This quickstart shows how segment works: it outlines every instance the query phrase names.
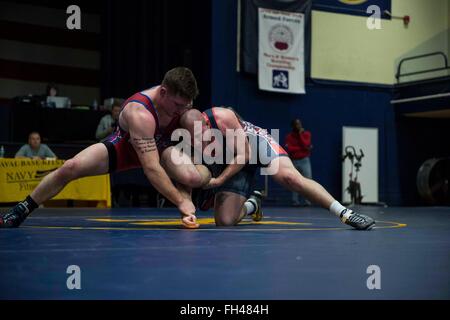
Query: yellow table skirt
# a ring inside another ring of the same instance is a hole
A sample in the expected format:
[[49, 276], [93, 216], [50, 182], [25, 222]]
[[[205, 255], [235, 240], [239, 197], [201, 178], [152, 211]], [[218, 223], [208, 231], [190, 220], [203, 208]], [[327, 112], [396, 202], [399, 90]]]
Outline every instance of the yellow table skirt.
[[[12, 159], [0, 158], [0, 203], [9, 202], [17, 202], [23, 200], [39, 183], [46, 175], [63, 165], [64, 160], [43, 160], [21, 159]], [[96, 201], [98, 207], [111, 207], [111, 202], [110, 179], [108, 174], [83, 178], [71, 182], [52, 200], [73, 200]]]

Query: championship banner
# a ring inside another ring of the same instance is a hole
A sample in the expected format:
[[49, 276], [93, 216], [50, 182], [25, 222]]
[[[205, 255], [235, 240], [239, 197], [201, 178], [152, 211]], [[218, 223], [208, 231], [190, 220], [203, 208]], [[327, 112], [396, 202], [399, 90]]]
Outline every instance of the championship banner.
[[258, 74], [259, 88], [263, 90], [287, 93], [305, 93], [304, 49], [304, 14], [300, 13], [279, 11], [270, 9], [258, 8], [259, 20], [259, 55], [258, 66], [259, 70]]
[[[21, 201], [34, 190], [34, 189], [46, 175], [63, 165], [64, 160], [42, 160], [20, 159], [0, 159], [0, 203]], [[82, 178], [71, 182], [55, 197], [51, 200], [75, 200], [98, 201], [100, 206], [111, 207], [110, 179], [108, 174], [98, 176]]]

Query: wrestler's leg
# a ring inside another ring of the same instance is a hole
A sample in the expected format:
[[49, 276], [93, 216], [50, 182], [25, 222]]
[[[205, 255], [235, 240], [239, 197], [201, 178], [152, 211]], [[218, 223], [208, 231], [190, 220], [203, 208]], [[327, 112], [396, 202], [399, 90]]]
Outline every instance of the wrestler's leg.
[[320, 184], [313, 180], [304, 177], [300, 173], [294, 166], [289, 157], [281, 156], [272, 160], [268, 169], [275, 181], [291, 191], [299, 193], [310, 201], [326, 209], [329, 209], [331, 205], [335, 200]]
[[215, 215], [215, 222], [217, 226], [233, 226], [239, 223], [242, 219], [247, 213], [244, 204], [246, 200], [246, 197], [242, 195], [232, 192], [222, 191], [215, 194], [215, 203], [214, 207]]
[[291, 191], [300, 193], [303, 196], [310, 201], [330, 211], [340, 218], [342, 222], [360, 230], [370, 230], [375, 225], [375, 221], [371, 218], [367, 216], [353, 212], [352, 210], [346, 208], [332, 197], [320, 184], [311, 179], [305, 178], [297, 171], [288, 157], [278, 157], [271, 161], [269, 168], [269, 172], [273, 175], [273, 179]]
[[169, 147], [162, 152], [160, 160], [162, 166], [171, 178], [182, 184], [192, 188], [199, 188], [207, 184], [211, 178], [211, 172], [203, 165], [194, 165], [190, 157], [184, 153], [180, 151], [175, 147]]
[[46, 176], [26, 199], [20, 202], [12, 208], [4, 215], [0, 217], [0, 228], [4, 228], [17, 227], [26, 219], [28, 215], [42, 203], [50, 199], [60, 192], [70, 181], [86, 176], [92, 176], [107, 173], [109, 164], [108, 151], [105, 145], [101, 143], [97, 143], [85, 149], [79, 153], [73, 158], [67, 161], [59, 168]]
[[87, 176], [93, 176], [107, 173], [109, 163], [107, 147], [102, 143], [97, 143], [83, 150], [72, 158], [66, 161], [61, 167], [47, 175], [32, 192], [30, 196], [38, 205], [52, 198], [60, 192], [70, 181]]

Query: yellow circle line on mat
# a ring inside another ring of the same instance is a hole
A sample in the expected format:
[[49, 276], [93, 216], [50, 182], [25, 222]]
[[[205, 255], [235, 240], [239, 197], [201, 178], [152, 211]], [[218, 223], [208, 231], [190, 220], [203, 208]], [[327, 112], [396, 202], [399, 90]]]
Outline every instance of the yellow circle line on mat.
[[[125, 230], [146, 231], [154, 230], [163, 231], [177, 231], [181, 230], [198, 231], [218, 231], [237, 232], [260, 231], [328, 231], [349, 230], [350, 227], [345, 226], [341, 227], [334, 227], [330, 228], [326, 227], [322, 228], [262, 228], [242, 229], [238, 227], [228, 228], [212, 228], [204, 229], [200, 227], [199, 229], [188, 229], [182, 228], [180, 224], [178, 228], [137, 228], [129, 227], [131, 228], [121, 227], [91, 227], [69, 226], [23, 226], [22, 228], [42, 229], [67, 230], [101, 230], [105, 231], [112, 230], [127, 231]], [[407, 226], [407, 224], [397, 222], [385, 221], [378, 221], [378, 223], [388, 223], [393, 225], [383, 226], [378, 226], [372, 229], [386, 229], [403, 228]]]
[[[127, 220], [125, 219], [95, 218], [93, 219], [86, 219], [89, 221], [99, 222], [122, 223], [127, 222], [131, 225], [154, 226], [171, 226], [180, 225], [180, 219], [131, 219]], [[265, 220], [266, 221], [253, 222], [243, 221], [238, 224], [241, 225], [247, 225], [251, 224], [266, 225], [312, 225], [312, 223], [294, 222], [277, 221]], [[214, 218], [198, 218], [197, 221], [200, 225], [214, 225], [215, 223]]]

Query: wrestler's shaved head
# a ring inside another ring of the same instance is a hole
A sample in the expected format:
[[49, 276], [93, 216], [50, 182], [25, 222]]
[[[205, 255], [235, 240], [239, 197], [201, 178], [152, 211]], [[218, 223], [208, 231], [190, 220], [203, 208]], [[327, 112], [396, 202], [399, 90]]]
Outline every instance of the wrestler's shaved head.
[[[202, 114], [202, 112], [196, 109], [190, 109], [184, 113], [180, 119], [180, 126], [185, 129], [188, 130], [191, 136], [192, 140], [191, 142], [194, 143], [194, 141], [202, 141], [203, 132], [208, 129], [205, 119]], [[201, 130], [195, 131], [195, 126], [197, 123], [197, 129], [200, 124], [201, 126]]]
[[183, 114], [180, 120], [180, 126], [190, 131], [194, 128], [195, 121], [200, 121], [203, 127], [206, 123], [205, 120], [202, 114], [199, 110], [195, 109], [190, 109]]

